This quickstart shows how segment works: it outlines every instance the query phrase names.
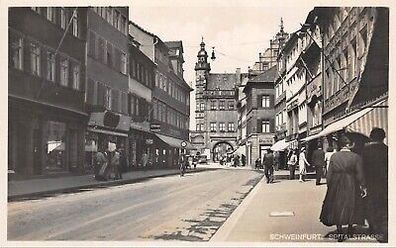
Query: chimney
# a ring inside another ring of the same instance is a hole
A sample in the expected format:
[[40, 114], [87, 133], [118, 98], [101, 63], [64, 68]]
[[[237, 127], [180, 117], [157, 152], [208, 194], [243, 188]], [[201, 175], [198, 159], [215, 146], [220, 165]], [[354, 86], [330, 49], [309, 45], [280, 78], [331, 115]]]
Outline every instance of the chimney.
[[239, 85], [241, 84], [241, 68], [236, 68], [236, 81], [237, 79], [236, 84]]

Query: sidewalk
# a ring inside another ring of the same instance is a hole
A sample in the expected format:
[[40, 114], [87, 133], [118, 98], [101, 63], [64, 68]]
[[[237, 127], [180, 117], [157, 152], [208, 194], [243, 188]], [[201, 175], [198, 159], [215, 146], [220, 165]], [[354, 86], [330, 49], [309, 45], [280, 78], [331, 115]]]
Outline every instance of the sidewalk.
[[[267, 184], [264, 176], [263, 178], [250, 193], [212, 238], [210, 242], [253, 242], [337, 242], [337, 240], [331, 237], [334, 233], [336, 227], [328, 227], [322, 224], [319, 220], [322, 204], [327, 188], [326, 183], [319, 186], [315, 186], [315, 180], [311, 179], [302, 184], [296, 180], [277, 180], [272, 184]], [[365, 240], [362, 239], [358, 242], [376, 242], [375, 239], [365, 237]], [[356, 242], [359, 240], [355, 239], [349, 239], [344, 242]]]
[[[13, 200], [28, 197], [57, 193], [76, 191], [80, 189], [87, 188], [118, 185], [136, 182], [151, 178], [175, 175], [180, 173], [178, 169], [156, 169], [158, 170], [136, 171], [127, 172], [123, 174], [123, 179], [119, 180], [99, 181], [95, 180], [93, 175], [69, 176], [54, 178], [36, 179], [12, 181], [8, 181], [8, 200]], [[192, 173], [218, 169], [217, 167], [203, 166], [199, 165], [196, 169], [190, 169], [185, 172], [187, 173]]]

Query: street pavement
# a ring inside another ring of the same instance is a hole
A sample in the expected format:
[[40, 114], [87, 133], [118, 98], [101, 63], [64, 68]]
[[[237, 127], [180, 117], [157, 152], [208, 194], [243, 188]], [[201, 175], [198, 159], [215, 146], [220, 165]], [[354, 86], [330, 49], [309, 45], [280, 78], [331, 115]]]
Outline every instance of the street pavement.
[[[143, 170], [127, 172], [123, 174], [123, 180], [96, 181], [93, 175], [69, 176], [50, 178], [44, 178], [24, 180], [12, 180], [8, 182], [8, 200], [19, 200], [28, 199], [34, 197], [38, 197], [55, 193], [64, 193], [68, 191], [77, 191], [84, 188], [91, 187], [100, 187], [118, 185], [127, 183], [131, 183], [150, 178], [179, 174], [179, 169], [153, 169], [149, 170]], [[196, 170], [187, 170], [187, 173], [198, 172], [219, 168], [214, 165], [203, 164], [198, 166]]]
[[[273, 184], [267, 184], [265, 178], [263, 178], [233, 213], [224, 225], [215, 234], [210, 241], [219, 243], [226, 242], [337, 242], [335, 232], [336, 226], [328, 227], [322, 224], [319, 220], [322, 205], [326, 192], [327, 187], [325, 183], [318, 186], [315, 185], [315, 180], [310, 179], [302, 183], [297, 180], [275, 180]], [[368, 227], [356, 227], [356, 237], [347, 240], [344, 242], [376, 242], [375, 238], [369, 237], [365, 232]]]
[[144, 241], [208, 241], [260, 180], [263, 176], [262, 172], [245, 169], [225, 169], [223, 170], [211, 170], [188, 174], [183, 177], [177, 175], [150, 179], [132, 184], [127, 184], [102, 188], [89, 188], [77, 193], [59, 194], [40, 199], [8, 202], [8, 241], [23, 240], [72, 240], [123, 241], [127, 240]]

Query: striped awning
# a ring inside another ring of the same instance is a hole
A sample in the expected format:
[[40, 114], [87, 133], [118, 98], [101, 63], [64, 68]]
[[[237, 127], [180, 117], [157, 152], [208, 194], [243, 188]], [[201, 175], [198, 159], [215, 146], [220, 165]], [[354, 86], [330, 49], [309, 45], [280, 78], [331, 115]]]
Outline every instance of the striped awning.
[[368, 136], [373, 128], [376, 127], [383, 128], [387, 134], [387, 99], [380, 102], [371, 106], [365, 108], [359, 111], [341, 119], [334, 122], [329, 125], [318, 134], [318, 137], [325, 136], [340, 130], [345, 129], [348, 131], [356, 132], [364, 134]]
[[[349, 125], [347, 128], [348, 131], [358, 132], [367, 135], [365, 136], [369, 136], [372, 129], [376, 127], [384, 129], [384, 130], [387, 135], [388, 131], [388, 109], [385, 107], [388, 106], [388, 102], [389, 101], [385, 100], [384, 101], [378, 104], [377, 104], [372, 108], [364, 115]], [[383, 142], [387, 143], [387, 139]]]
[[272, 145], [270, 149], [273, 151], [282, 151], [286, 149], [289, 145], [289, 143], [284, 140], [286, 139], [283, 139], [278, 141], [273, 145]]

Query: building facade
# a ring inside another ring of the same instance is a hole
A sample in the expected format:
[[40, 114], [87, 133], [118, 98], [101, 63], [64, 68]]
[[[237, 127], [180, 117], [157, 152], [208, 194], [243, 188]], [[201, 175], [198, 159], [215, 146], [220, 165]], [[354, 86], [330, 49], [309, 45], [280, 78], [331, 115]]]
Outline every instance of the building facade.
[[142, 159], [145, 153], [151, 158], [153, 154], [152, 144], [153, 145], [155, 137], [150, 130], [152, 106], [152, 91], [154, 87], [155, 74], [154, 74], [156, 66], [154, 62], [149, 59], [140, 49], [140, 44], [137, 42], [130, 36], [129, 53], [129, 104], [128, 109], [131, 119], [129, 137], [129, 142], [130, 152], [129, 156], [131, 167], [135, 168], [143, 166]]
[[158, 166], [167, 167], [176, 166], [176, 160], [182, 149], [181, 142], [189, 140], [189, 122], [190, 94], [191, 88], [185, 81], [183, 75], [183, 65], [184, 61], [183, 56], [183, 46], [181, 41], [176, 41], [164, 42], [157, 36], [145, 30], [135, 23], [130, 22], [130, 33], [136, 42], [141, 43], [140, 51], [153, 61], [155, 65], [154, 76], [154, 83], [152, 92], [151, 131], [155, 136], [153, 142], [150, 146], [152, 157], [151, 155], [152, 164]]
[[84, 151], [84, 137], [87, 120], [87, 115], [84, 111], [85, 74], [86, 24], [86, 9], [82, 8], [29, 7], [11, 7], [9, 11], [9, 29], [8, 106], [9, 110], [8, 151], [8, 168], [15, 171], [17, 176], [49, 175], [54, 173], [79, 172], [83, 171]]
[[192, 136], [192, 142], [198, 152], [205, 154], [214, 161], [218, 161], [228, 153], [236, 149], [238, 115], [237, 115], [235, 94], [237, 88], [241, 83], [242, 78], [247, 76], [238, 70], [234, 73], [210, 73], [210, 64], [207, 59], [208, 57], [203, 40], [200, 45], [200, 50], [197, 55], [198, 61], [195, 66], [196, 78], [196, 125], [195, 136]]
[[128, 135], [131, 120], [128, 111], [129, 74], [128, 57], [129, 48], [128, 27], [128, 7], [89, 7], [87, 10], [87, 61], [86, 74], [87, 78], [86, 99], [86, 109], [89, 114], [89, 119], [86, 137], [86, 147], [91, 149], [87, 150], [86, 163], [88, 164], [93, 160], [88, 154], [98, 149], [106, 150], [109, 142], [116, 143], [118, 147], [123, 147], [129, 154]]
[[246, 122], [247, 130], [246, 153], [247, 165], [253, 167], [257, 158], [262, 160], [263, 156], [274, 143], [275, 126], [274, 91], [274, 84], [277, 74], [277, 66], [273, 66], [272, 68], [248, 81], [243, 91], [246, 95]]

